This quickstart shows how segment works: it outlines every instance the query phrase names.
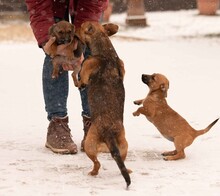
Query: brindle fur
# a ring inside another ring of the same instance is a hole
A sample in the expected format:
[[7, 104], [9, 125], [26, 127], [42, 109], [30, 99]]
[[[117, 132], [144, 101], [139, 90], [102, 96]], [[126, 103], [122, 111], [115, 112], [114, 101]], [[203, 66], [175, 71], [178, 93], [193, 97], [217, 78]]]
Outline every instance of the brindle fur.
[[81, 87], [86, 85], [88, 89], [88, 100], [91, 113], [91, 119], [92, 123], [85, 141], [85, 151], [89, 158], [93, 161], [94, 165], [93, 170], [89, 173], [92, 175], [97, 175], [100, 167], [100, 164], [97, 158], [98, 150], [101, 144], [105, 143], [116, 162], [128, 186], [130, 185], [130, 178], [129, 174], [130, 170], [126, 169], [124, 164], [127, 154], [128, 144], [125, 138], [125, 130], [123, 124], [124, 103], [125, 97], [125, 91], [123, 83], [123, 79], [125, 71], [123, 63], [119, 58], [108, 36], [109, 36], [117, 32], [118, 28], [116, 25], [111, 24], [103, 25], [103, 26], [95, 22], [86, 22], [81, 27], [78, 33], [79, 37], [91, 50], [91, 55], [83, 64], [80, 74], [81, 79], [79, 83]]

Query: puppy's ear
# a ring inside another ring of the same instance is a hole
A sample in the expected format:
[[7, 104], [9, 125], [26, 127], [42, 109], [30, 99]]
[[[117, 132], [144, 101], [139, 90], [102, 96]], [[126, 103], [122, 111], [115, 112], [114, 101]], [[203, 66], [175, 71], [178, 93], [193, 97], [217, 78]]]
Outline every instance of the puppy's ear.
[[164, 85], [166, 84], [162, 84], [161, 83], [160, 88], [163, 93], [164, 97], [167, 97], [168, 86]]
[[109, 24], [104, 24], [103, 27], [104, 28], [106, 33], [107, 33], [108, 36], [111, 36], [117, 33], [119, 28], [118, 25], [116, 25], [112, 23], [107, 23]]
[[49, 35], [54, 36], [55, 36], [54, 27], [55, 29], [56, 24], [52, 24], [54, 25], [50, 26], [49, 31]]

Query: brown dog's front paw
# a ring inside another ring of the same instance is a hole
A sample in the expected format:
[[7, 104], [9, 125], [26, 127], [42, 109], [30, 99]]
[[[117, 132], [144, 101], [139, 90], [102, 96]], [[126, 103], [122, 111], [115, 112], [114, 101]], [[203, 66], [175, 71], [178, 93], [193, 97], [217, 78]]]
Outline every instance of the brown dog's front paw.
[[78, 80], [73, 77], [73, 80], [74, 86], [79, 88], [79, 84]]
[[85, 88], [86, 86], [86, 84], [79, 82], [78, 83], [78, 88], [81, 90]]

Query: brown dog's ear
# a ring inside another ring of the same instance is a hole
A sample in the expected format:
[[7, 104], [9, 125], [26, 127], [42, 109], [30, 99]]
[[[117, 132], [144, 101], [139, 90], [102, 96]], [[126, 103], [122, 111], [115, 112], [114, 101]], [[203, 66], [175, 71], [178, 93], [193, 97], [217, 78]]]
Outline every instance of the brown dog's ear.
[[55, 36], [54, 31], [54, 27], [55, 29], [56, 24], [52, 24], [54, 25], [50, 26], [49, 31], [49, 35], [54, 36]]
[[164, 97], [168, 97], [167, 96], [168, 87], [164, 84], [162, 84], [161, 83], [160, 88], [163, 93]]
[[92, 23], [89, 23], [85, 31], [85, 35], [86, 34], [92, 35], [95, 31], [95, 29], [92, 24]]
[[104, 24], [103, 27], [104, 28], [106, 33], [107, 33], [108, 36], [111, 36], [118, 32], [119, 27], [117, 27], [119, 26], [112, 23], [107, 23], [109, 24]]

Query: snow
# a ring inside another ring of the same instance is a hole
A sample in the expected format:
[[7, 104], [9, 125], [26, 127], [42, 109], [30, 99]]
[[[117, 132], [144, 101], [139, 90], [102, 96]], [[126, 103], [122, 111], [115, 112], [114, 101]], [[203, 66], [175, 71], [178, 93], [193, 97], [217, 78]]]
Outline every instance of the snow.
[[[220, 58], [219, 54], [220, 48], [220, 24], [219, 15], [210, 17], [199, 16], [197, 10], [190, 11], [160, 12], [150, 12], [146, 14], [149, 26], [145, 28], [127, 28], [124, 23], [126, 14], [113, 15], [111, 21], [120, 25], [120, 32], [111, 39], [119, 55], [125, 64], [126, 74], [124, 83], [126, 91], [126, 97], [124, 117], [124, 123], [126, 130], [126, 135], [129, 145], [128, 156], [124, 164], [133, 171], [131, 175], [132, 184], [128, 190], [116, 164], [109, 154], [100, 154], [99, 159], [101, 163], [101, 168], [97, 177], [89, 177], [88, 173], [91, 169], [92, 163], [84, 153], [80, 152], [76, 155], [62, 155], [54, 154], [44, 147], [48, 123], [44, 109], [41, 78], [42, 65], [44, 58], [44, 54], [37, 46], [36, 42], [16, 42], [10, 41], [0, 43], [0, 64], [1, 68], [0, 77], [0, 100], [1, 116], [0, 139], [1, 156], [0, 173], [0, 196], [29, 195], [86, 195], [132, 195], [175, 196], [204, 195], [216, 196], [220, 194], [220, 142], [219, 122], [206, 134], [197, 138], [190, 147], [186, 148], [186, 158], [178, 161], [164, 161], [160, 154], [165, 151], [174, 149], [173, 143], [163, 138], [154, 126], [143, 116], [133, 117], [131, 113], [138, 108], [132, 104], [134, 100], [144, 98], [148, 91], [146, 85], [141, 82], [141, 74], [163, 73], [170, 81], [170, 87], [167, 100], [170, 106], [180, 114], [196, 129], [204, 128], [219, 116], [220, 100], [219, 86], [220, 82]], [[73, 138], [79, 148], [83, 135], [81, 113], [81, 105], [79, 93], [72, 83], [70, 90], [68, 102], [69, 115]]]

